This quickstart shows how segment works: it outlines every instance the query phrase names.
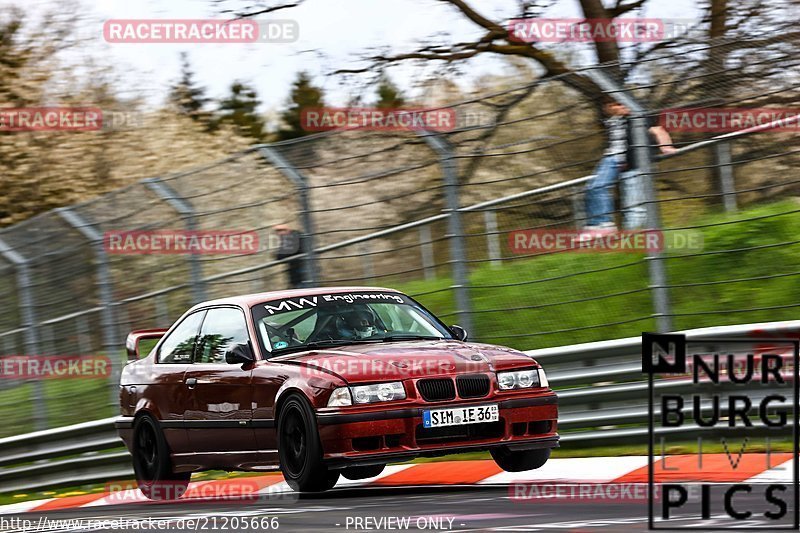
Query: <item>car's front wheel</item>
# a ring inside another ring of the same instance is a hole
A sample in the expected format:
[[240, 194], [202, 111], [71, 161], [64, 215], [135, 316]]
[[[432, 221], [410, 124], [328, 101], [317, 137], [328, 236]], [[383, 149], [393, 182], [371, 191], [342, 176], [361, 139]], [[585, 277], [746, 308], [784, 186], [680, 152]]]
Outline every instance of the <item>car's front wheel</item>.
[[505, 447], [498, 447], [490, 450], [491, 455], [499, 467], [508, 472], [517, 472], [538, 469], [546, 463], [550, 456], [550, 449], [544, 449], [512, 451]]
[[157, 422], [150, 415], [144, 415], [137, 419], [134, 427], [133, 450], [132, 449], [134, 471], [138, 486], [143, 495], [152, 500], [170, 500], [180, 498], [186, 490], [192, 473], [173, 473], [172, 464], [168, 444]]
[[278, 442], [280, 466], [287, 484], [294, 490], [304, 492], [320, 492], [332, 488], [338, 480], [340, 472], [328, 470], [322, 459], [322, 448], [313, 413], [305, 400], [295, 394], [287, 399], [280, 411], [278, 423]]

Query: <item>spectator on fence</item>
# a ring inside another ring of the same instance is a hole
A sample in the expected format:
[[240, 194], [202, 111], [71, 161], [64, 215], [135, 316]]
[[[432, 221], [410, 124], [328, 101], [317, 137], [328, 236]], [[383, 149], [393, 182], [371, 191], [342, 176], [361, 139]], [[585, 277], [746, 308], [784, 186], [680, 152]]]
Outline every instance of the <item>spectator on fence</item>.
[[[587, 185], [585, 195], [587, 222], [586, 230], [616, 231], [616, 226], [613, 220], [614, 206], [611, 188], [621, 179], [622, 188], [621, 195], [625, 229], [642, 228], [646, 221], [646, 212], [644, 184], [636, 162], [631, 122], [628, 118], [630, 111], [628, 107], [608, 96], [603, 99], [604, 124], [607, 134], [607, 144], [603, 156], [596, 167], [594, 175]], [[648, 122], [648, 131], [651, 137], [651, 144], [657, 145], [662, 153], [669, 154], [675, 151], [669, 134], [663, 127]]]
[[[275, 259], [281, 260], [293, 257], [301, 253], [301, 245], [302, 239], [299, 232], [284, 224], [280, 224], [272, 227], [279, 239], [278, 248], [275, 254]], [[304, 280], [304, 269], [305, 257], [295, 257], [286, 261], [287, 268], [286, 270], [290, 288], [300, 288]]]

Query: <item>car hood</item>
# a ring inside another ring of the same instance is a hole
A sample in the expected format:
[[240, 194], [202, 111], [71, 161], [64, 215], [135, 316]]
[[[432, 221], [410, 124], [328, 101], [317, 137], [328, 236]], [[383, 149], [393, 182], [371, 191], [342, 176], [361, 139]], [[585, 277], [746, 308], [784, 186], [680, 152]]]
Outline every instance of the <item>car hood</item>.
[[431, 340], [357, 344], [290, 354], [270, 359], [269, 361], [300, 365], [311, 371], [334, 374], [351, 383], [360, 382], [369, 382], [460, 374], [478, 373], [534, 366], [536, 362], [524, 353], [508, 348], [484, 344], [463, 342], [452, 340]]

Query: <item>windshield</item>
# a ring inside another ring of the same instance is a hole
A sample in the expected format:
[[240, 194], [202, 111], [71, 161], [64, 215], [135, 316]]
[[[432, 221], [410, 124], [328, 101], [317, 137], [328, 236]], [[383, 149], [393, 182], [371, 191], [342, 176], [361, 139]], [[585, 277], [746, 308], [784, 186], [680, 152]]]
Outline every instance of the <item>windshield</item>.
[[329, 345], [331, 346], [361, 342], [386, 342], [409, 339], [432, 339], [453, 338], [449, 330], [427, 311], [407, 296], [395, 293], [360, 292], [324, 294], [265, 302], [253, 307], [254, 320], [263, 346], [267, 351], [278, 352]]

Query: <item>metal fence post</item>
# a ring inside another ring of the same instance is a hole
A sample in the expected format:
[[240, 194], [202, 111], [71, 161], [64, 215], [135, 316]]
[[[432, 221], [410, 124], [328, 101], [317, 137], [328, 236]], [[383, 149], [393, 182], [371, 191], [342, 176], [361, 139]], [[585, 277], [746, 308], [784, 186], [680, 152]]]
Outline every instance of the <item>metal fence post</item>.
[[118, 332], [115, 327], [112, 284], [107, 255], [104, 245], [103, 235], [90, 223], [77, 213], [69, 208], [58, 208], [56, 213], [88, 240], [94, 252], [96, 264], [96, 282], [98, 289], [98, 298], [99, 304], [103, 309], [100, 318], [102, 330], [102, 352], [110, 359], [110, 405], [116, 405], [119, 400], [119, 382], [118, 373], [121, 351], [117, 353], [115, 349], [123, 344], [119, 338]]
[[[25, 356], [39, 356], [39, 338], [36, 317], [31, 290], [31, 281], [29, 267], [30, 261], [9, 246], [0, 238], [0, 255], [14, 266], [16, 273], [19, 296], [19, 303], [22, 325], [25, 329], [24, 340]], [[43, 383], [39, 380], [34, 380], [33, 417], [35, 430], [42, 430], [47, 429], [47, 411], [44, 396]]]
[[317, 268], [314, 238], [315, 232], [311, 210], [308, 189], [308, 178], [292, 165], [273, 147], [269, 145], [262, 145], [258, 151], [277, 169], [292, 182], [297, 192], [300, 205], [300, 213], [303, 226], [303, 236], [301, 240], [302, 246], [300, 252], [304, 253], [305, 264], [304, 275], [304, 286], [316, 286], [319, 278], [319, 272]]
[[[181, 217], [184, 221], [186, 229], [191, 232], [198, 231], [198, 226], [194, 208], [189, 201], [183, 198], [170, 186], [158, 178], [150, 178], [143, 181], [144, 185], [152, 191], [161, 199], [167, 202]], [[194, 303], [200, 303], [206, 299], [205, 283], [203, 279], [202, 270], [197, 254], [189, 253], [188, 258]]]
[[168, 327], [170, 323], [169, 316], [168, 303], [164, 294], [160, 294], [156, 296], [155, 302], [156, 314], [159, 326], [164, 327]]
[[[621, 88], [600, 69], [588, 69], [587, 74], [604, 91], [631, 110], [630, 118], [632, 129], [634, 158], [645, 196], [647, 222], [646, 227], [651, 230], [661, 229], [659, 206], [652, 174], [652, 159], [650, 153], [649, 127], [645, 108], [636, 100]], [[647, 256], [650, 284], [657, 330], [661, 332], [672, 331], [671, 309], [667, 281], [665, 262], [661, 251], [648, 251]]]
[[[585, 209], [584, 198], [582, 194], [573, 194], [572, 198], [573, 218], [575, 222], [575, 227], [579, 230], [588, 224], [587, 221]], [[594, 177], [590, 175], [590, 179]]]
[[[634, 157], [643, 182], [647, 208], [647, 228], [655, 230], [661, 229], [659, 205], [657, 201], [656, 190], [651, 171], [651, 162], [647, 119], [640, 108], [637, 115], [632, 118], [633, 138], [635, 144]], [[664, 332], [672, 331], [671, 308], [667, 283], [666, 267], [662, 250], [650, 250], [647, 255], [650, 284], [653, 296], [654, 311], [658, 332]]]
[[424, 274], [426, 280], [431, 280], [435, 278], [434, 256], [430, 226], [426, 224], [419, 227], [419, 238], [421, 250], [421, 257]]
[[86, 315], [82, 315], [76, 319], [76, 331], [79, 349], [81, 354], [88, 354], [92, 349], [91, 332]]
[[361, 259], [363, 268], [363, 272], [365, 280], [373, 280], [375, 277], [375, 273], [372, 255], [371, 256], [372, 248], [369, 242], [365, 241], [359, 245], [360, 251], [362, 255]]
[[737, 202], [735, 186], [734, 173], [732, 161], [732, 148], [730, 142], [720, 142], [715, 144], [713, 148], [715, 168], [719, 179], [723, 202], [726, 212], [737, 212]]
[[453, 285], [455, 295], [456, 311], [460, 325], [468, 331], [472, 331], [471, 303], [469, 293], [469, 284], [466, 260], [466, 248], [464, 242], [464, 233], [460, 215], [459, 188], [457, 167], [453, 155], [452, 148], [449, 143], [437, 135], [429, 132], [420, 132], [426, 142], [438, 155], [443, 174], [446, 209], [448, 216], [448, 233], [447, 237], [450, 244], [450, 251], [452, 267]]
[[501, 250], [499, 238], [496, 212], [492, 209], [486, 209], [484, 213], [485, 233], [486, 231], [488, 257], [492, 268], [497, 268], [501, 266]]

